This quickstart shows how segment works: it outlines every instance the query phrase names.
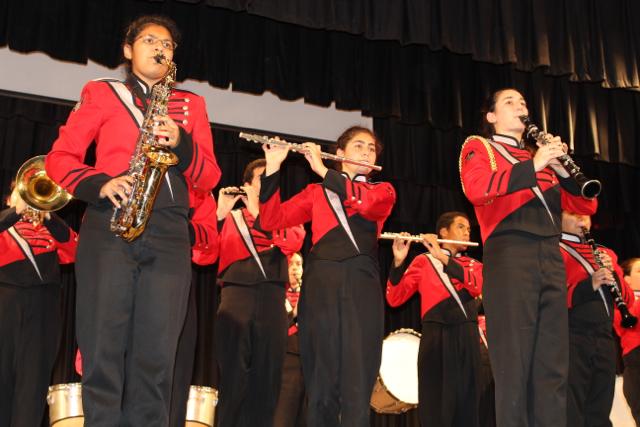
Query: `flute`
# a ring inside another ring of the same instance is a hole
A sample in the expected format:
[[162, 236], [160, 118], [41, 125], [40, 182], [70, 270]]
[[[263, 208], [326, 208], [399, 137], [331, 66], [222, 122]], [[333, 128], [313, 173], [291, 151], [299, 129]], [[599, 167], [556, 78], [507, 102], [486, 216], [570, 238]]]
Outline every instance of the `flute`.
[[[255, 143], [263, 144], [267, 144], [284, 147], [290, 147], [292, 151], [301, 153], [302, 154], [306, 154], [307, 150], [302, 144], [294, 143], [279, 139], [273, 138], [264, 135], [252, 134], [243, 132], [239, 132], [239, 137]], [[363, 166], [376, 171], [381, 171], [382, 167], [378, 165], [341, 156], [334, 154], [323, 152], [319, 153], [321, 158], [339, 162], [347, 163], [359, 166]]]
[[[412, 242], [422, 242], [423, 240], [421, 236], [415, 235], [403, 235], [399, 233], [385, 232], [380, 235], [379, 239], [393, 240], [397, 239], [404, 240]], [[454, 240], [448, 239], [437, 239], [437, 243], [444, 243], [475, 247], [479, 246], [479, 243], [475, 242]]]

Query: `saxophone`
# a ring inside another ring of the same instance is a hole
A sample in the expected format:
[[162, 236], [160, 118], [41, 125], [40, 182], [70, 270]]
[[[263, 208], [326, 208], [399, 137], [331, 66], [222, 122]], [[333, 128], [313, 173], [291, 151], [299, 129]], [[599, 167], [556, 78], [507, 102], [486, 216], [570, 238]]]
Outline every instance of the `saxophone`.
[[164, 176], [169, 167], [178, 163], [178, 157], [166, 147], [159, 144], [156, 137], [153, 133], [153, 129], [157, 124], [154, 119], [155, 116], [167, 114], [169, 97], [176, 79], [176, 65], [160, 53], [154, 58], [159, 64], [163, 63], [168, 66], [168, 71], [161, 81], [153, 86], [150, 102], [142, 124], [134, 153], [131, 159], [127, 174], [133, 178], [133, 185], [125, 203], [121, 203], [121, 208], [114, 208], [110, 223], [110, 230], [129, 242], [133, 241], [143, 232], [150, 217], [152, 209]]

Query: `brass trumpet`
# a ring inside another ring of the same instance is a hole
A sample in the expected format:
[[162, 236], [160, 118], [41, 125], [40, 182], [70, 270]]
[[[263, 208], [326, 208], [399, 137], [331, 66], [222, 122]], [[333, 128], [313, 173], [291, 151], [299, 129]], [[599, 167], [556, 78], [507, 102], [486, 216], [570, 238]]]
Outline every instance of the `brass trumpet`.
[[[423, 240], [421, 236], [417, 235], [403, 235], [399, 233], [385, 232], [380, 235], [379, 239], [393, 240], [397, 239], [404, 240], [412, 242], [422, 242]], [[454, 240], [448, 239], [437, 239], [437, 243], [444, 243], [460, 245], [471, 247], [475, 247], [479, 246], [479, 243], [475, 242]]]
[[35, 223], [42, 222], [42, 218], [45, 213], [59, 210], [69, 203], [73, 196], [57, 184], [50, 178], [46, 174], [44, 163], [45, 155], [39, 155], [31, 158], [22, 164], [16, 175], [16, 189], [19, 195], [28, 207], [23, 216], [23, 220]]
[[[239, 137], [255, 143], [263, 144], [267, 144], [284, 147], [290, 147], [292, 151], [302, 153], [300, 154], [305, 154], [307, 150], [301, 144], [288, 142], [284, 140], [273, 138], [263, 135], [252, 134], [243, 132], [239, 132]], [[352, 164], [354, 165], [366, 167], [376, 171], [381, 171], [382, 167], [381, 166], [329, 153], [321, 152], [320, 154], [321, 158], [334, 161]]]

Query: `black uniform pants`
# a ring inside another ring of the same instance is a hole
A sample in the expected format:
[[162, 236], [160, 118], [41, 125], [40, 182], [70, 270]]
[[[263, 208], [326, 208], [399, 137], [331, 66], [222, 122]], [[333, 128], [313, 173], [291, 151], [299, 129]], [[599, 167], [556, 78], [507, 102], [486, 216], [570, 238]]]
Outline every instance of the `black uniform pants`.
[[478, 427], [478, 386], [480, 362], [478, 325], [474, 322], [452, 325], [423, 321], [418, 358], [419, 392], [419, 400], [418, 411], [421, 425], [427, 427]]
[[371, 393], [380, 367], [384, 320], [382, 287], [380, 282], [377, 261], [367, 256], [359, 256], [341, 261], [318, 260], [311, 255], [307, 259], [299, 305], [299, 328], [300, 348], [305, 384], [308, 395], [308, 414], [307, 425], [314, 427], [327, 426], [369, 427]]
[[570, 329], [570, 353], [569, 384], [567, 400], [567, 418], [568, 426], [583, 427], [611, 427], [612, 425], [609, 419], [613, 402], [616, 373], [616, 352], [615, 343], [612, 336], [602, 336], [590, 335], [588, 331], [578, 331]]
[[219, 384], [219, 400], [216, 412], [217, 427], [245, 426], [250, 427], [272, 427], [274, 413], [280, 387], [287, 332], [287, 321], [284, 284], [277, 282], [266, 282], [258, 284], [245, 286], [225, 283], [221, 291], [221, 300], [215, 325], [217, 358], [220, 370]]
[[282, 381], [274, 418], [274, 427], [304, 427], [306, 424], [305, 419], [306, 417], [305, 392], [300, 355], [296, 353], [287, 352], [285, 355], [282, 376]]
[[144, 233], [130, 244], [108, 230], [111, 211], [98, 211], [89, 207], [80, 231], [76, 270], [77, 279], [76, 324], [78, 343], [83, 359], [83, 405], [86, 427], [116, 426], [121, 427], [168, 426], [176, 347], [185, 317], [191, 274], [190, 249], [186, 213], [182, 214], [182, 209], [168, 208], [154, 211]]
[[557, 427], [566, 425], [566, 397], [568, 370], [568, 316], [566, 304], [567, 293], [564, 265], [560, 254], [558, 237], [542, 238], [522, 233], [512, 233], [489, 238], [485, 243], [483, 261], [483, 301], [486, 317], [490, 359], [495, 381], [496, 401], [496, 419], [498, 427]]
[[58, 352], [61, 319], [60, 306], [60, 284], [50, 284], [27, 288], [22, 288], [0, 285], [0, 427], [37, 427], [41, 425], [46, 404], [47, 391], [53, 366]]
[[636, 348], [624, 356], [623, 388], [623, 392], [629, 406], [630, 406], [632, 414], [637, 425], [640, 426], [640, 347], [636, 347]]
[[482, 427], [496, 427], [495, 402], [495, 384], [489, 358], [488, 348], [482, 343], [480, 343], [480, 374], [479, 391], [480, 395], [479, 400], [479, 425]]
[[183, 427], [185, 422], [187, 405], [189, 393], [193, 375], [195, 353], [198, 331], [196, 295], [196, 284], [192, 283], [189, 295], [187, 312], [182, 331], [179, 338], [175, 363], [171, 402], [170, 419], [170, 427]]

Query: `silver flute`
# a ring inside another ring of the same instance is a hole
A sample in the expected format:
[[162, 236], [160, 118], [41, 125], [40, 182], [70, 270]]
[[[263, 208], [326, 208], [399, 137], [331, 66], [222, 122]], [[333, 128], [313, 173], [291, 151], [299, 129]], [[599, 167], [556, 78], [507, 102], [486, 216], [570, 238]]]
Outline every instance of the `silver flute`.
[[[393, 240], [398, 239], [413, 242], [422, 242], [423, 240], [421, 236], [417, 235], [404, 235], [400, 233], [385, 232], [380, 235], [379, 239]], [[479, 246], [479, 243], [475, 242], [446, 239], [437, 239], [437, 243], [444, 243], [475, 247]]]
[[[290, 147], [292, 151], [297, 152], [302, 154], [306, 154], [307, 150], [302, 144], [288, 142], [284, 140], [269, 137], [265, 135], [252, 134], [243, 132], [239, 132], [239, 137], [255, 143], [286, 147]], [[320, 153], [321, 158], [339, 162], [347, 163], [359, 166], [363, 166], [378, 171], [382, 170], [381, 166], [362, 161], [357, 160], [325, 152]]]

